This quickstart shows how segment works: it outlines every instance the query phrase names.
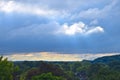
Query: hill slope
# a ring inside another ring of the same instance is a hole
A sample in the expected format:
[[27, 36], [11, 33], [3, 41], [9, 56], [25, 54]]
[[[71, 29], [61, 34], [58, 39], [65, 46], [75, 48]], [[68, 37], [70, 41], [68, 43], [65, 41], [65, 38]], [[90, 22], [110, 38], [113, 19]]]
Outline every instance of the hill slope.
[[115, 61], [120, 61], [120, 55], [115, 55], [113, 56], [106, 56], [98, 58], [93, 61], [93, 63], [109, 63]]

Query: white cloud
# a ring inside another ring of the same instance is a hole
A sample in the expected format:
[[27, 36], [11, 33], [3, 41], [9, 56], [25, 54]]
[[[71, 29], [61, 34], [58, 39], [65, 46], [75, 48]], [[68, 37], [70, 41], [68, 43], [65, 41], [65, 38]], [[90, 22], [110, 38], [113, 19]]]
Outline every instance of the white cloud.
[[[0, 11], [2, 11], [6, 13], [14, 13], [14, 12], [27, 14], [31, 14], [35, 15], [49, 18], [55, 20], [62, 19], [66, 19], [73, 20], [83, 18], [87, 19], [91, 18], [89, 19], [103, 18], [109, 15], [109, 14], [113, 14], [115, 13], [111, 13], [113, 9], [113, 8], [117, 2], [119, 0], [116, 0], [112, 1], [113, 2], [107, 5], [102, 8], [99, 8], [98, 6], [95, 8], [90, 8], [93, 4], [98, 5], [104, 2], [104, 0], [100, 0], [94, 1], [91, 0], [89, 5], [87, 4], [86, 3], [87, 0], [83, 0], [81, 1], [77, 0], [77, 1], [72, 0], [70, 1], [68, 0], [63, 2], [63, 1], [64, 0], [60, 1], [55, 0], [51, 2], [52, 1], [48, 1], [40, 0], [39, 2], [39, 0], [35, 2], [33, 1], [25, 1], [9, 0], [7, 1], [0, 1], [1, 5], [0, 3]], [[111, 1], [105, 1], [108, 2], [106, 3], [111, 2]], [[86, 10], [83, 9], [85, 8]]]
[[101, 14], [101, 11], [97, 8], [90, 8], [90, 9], [83, 11], [80, 12], [78, 16], [84, 18], [90, 18], [94, 19], [100, 17], [98, 16], [103, 16], [104, 13]]
[[52, 18], [54, 18], [59, 15], [61, 14], [58, 12], [58, 11], [46, 8], [47, 7], [38, 6], [26, 4], [13, 1], [0, 1], [1, 5], [0, 6], [0, 11], [2, 11], [6, 13], [14, 13], [14, 12], [26, 14], [31, 14], [41, 16]]
[[113, 9], [117, 3], [118, 1], [119, 0], [114, 0], [109, 2], [111, 3], [107, 5], [102, 8], [97, 7], [93, 8], [89, 8], [85, 10], [80, 11], [80, 12], [75, 14], [75, 15], [72, 16], [73, 19], [78, 18], [92, 19], [104, 18], [110, 16], [112, 14], [116, 14], [114, 13], [113, 13]]
[[[74, 16], [75, 17], [74, 19], [79, 17], [88, 18], [95, 18], [102, 15], [106, 14], [106, 12], [108, 13], [112, 8], [115, 4], [116, 1], [113, 1], [113, 3], [106, 6], [102, 9], [96, 8], [90, 8], [87, 10], [83, 10], [84, 8], [89, 7], [94, 4], [98, 4], [99, 2], [102, 3], [103, 1], [104, 0], [93, 1], [91, 0], [89, 5], [87, 4], [86, 3], [87, 0], [83, 0], [81, 1], [77, 0], [77, 1], [72, 0], [70, 1], [68, 0], [63, 2], [63, 0], [62, 1], [58, 1], [56, 0], [52, 1], [52, 2], [48, 0], [49, 1], [40, 0], [39, 2], [39, 0], [35, 2], [36, 1], [26, 1], [22, 0], [18, 1], [19, 0], [0, 0], [0, 11], [2, 11], [6, 13], [14, 13], [14, 12], [27, 14], [31, 14], [41, 16], [52, 18], [52, 19], [60, 17], [63, 18], [67, 18], [69, 19]], [[77, 12], [74, 15], [74, 13], [76, 10]], [[78, 7], [79, 9], [80, 7], [80, 13], [79, 11]]]
[[66, 24], [65, 23], [62, 27], [63, 32], [66, 34], [71, 35], [75, 35], [77, 33], [84, 33], [85, 24], [81, 22], [77, 23], [72, 24], [74, 25], [69, 26]]
[[104, 32], [104, 30], [101, 26], [89, 27], [87, 26], [89, 25], [87, 25], [82, 22], [77, 22], [79, 23], [75, 23], [69, 26], [68, 24], [63, 24], [61, 28], [61, 29], [58, 30], [58, 33], [62, 33], [66, 35], [71, 35], [69, 36], [78, 34], [85, 35], [89, 35], [95, 33], [100, 33]]
[[96, 26], [98, 27], [95, 27], [91, 29], [88, 30], [88, 32], [87, 30], [85, 34], [90, 35], [88, 34], [99, 33], [104, 32], [104, 29], [100, 26]]

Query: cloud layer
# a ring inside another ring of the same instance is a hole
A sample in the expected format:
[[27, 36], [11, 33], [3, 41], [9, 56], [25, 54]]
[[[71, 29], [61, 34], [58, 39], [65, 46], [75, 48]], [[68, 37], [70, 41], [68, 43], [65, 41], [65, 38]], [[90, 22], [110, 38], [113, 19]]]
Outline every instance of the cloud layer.
[[[73, 53], [83, 53], [87, 52], [94, 53], [99, 53], [120, 52], [120, 35], [119, 37], [120, 31], [120, 23], [119, 25], [120, 17], [120, 5], [119, 7], [120, 1], [118, 0], [99, 0], [95, 1], [93, 0], [89, 0], [89, 4], [88, 5], [88, 0], [53, 0], [52, 1], [48, 0], [38, 0], [34, 1], [30, 0], [0, 0], [0, 54], [9, 54], [23, 52], [23, 53], [36, 52], [54, 52]], [[81, 52], [81, 50], [85, 50], [83, 51]]]
[[25, 4], [22, 4], [15, 1], [6, 1], [8, 2], [4, 1], [1, 1], [1, 3], [0, 10], [8, 14], [11, 13], [15, 13], [13, 12], [18, 13], [22, 14], [20, 13], [25, 14], [33, 14], [34, 15], [48, 17], [49, 15], [49, 17], [54, 15], [54, 17], [57, 13], [58, 15], [58, 12], [54, 10], [50, 10], [40, 7], [34, 5], [32, 6], [28, 4], [29, 5]]

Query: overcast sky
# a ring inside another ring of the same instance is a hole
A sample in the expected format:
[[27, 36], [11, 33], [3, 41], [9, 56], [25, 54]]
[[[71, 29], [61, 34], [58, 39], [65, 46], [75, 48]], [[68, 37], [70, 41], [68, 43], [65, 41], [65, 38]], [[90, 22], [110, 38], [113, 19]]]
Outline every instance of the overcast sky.
[[103, 53], [120, 52], [120, 0], [0, 0], [0, 54], [9, 54], [16, 53], [20, 54], [21, 53], [48, 52], [69, 53], [71, 54], [76, 53]]

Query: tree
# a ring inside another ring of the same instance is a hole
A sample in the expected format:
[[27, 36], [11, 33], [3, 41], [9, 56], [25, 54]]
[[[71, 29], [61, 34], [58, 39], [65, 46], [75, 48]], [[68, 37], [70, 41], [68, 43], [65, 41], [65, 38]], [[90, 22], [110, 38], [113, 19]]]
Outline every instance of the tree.
[[0, 57], [0, 80], [12, 80], [13, 78], [12, 74], [13, 72], [13, 64], [12, 63], [7, 61], [7, 58], [3, 59], [3, 57]]
[[18, 66], [17, 68], [15, 68], [13, 63], [7, 60], [7, 58], [3, 58], [1, 55], [0, 60], [0, 80], [14, 80], [13, 77], [15, 70], [17, 70]]
[[[91, 66], [89, 70], [89, 73], [88, 78], [89, 76], [89, 80], [120, 80], [120, 72], [119, 72], [114, 69], [110, 69], [110, 67], [108, 65], [100, 63], [98, 63], [91, 65]], [[113, 64], [113, 66], [114, 66], [114, 65]]]
[[42, 74], [37, 76], [33, 76], [32, 79], [33, 80], [67, 80], [65, 79], [64, 78], [52, 75], [52, 73], [44, 73]]
[[55, 65], [45, 62], [41, 62], [40, 66], [36, 68], [32, 68], [28, 70], [25, 76], [26, 76], [25, 79], [27, 80], [31, 80], [32, 77], [38, 75], [40, 75], [44, 73], [49, 73], [50, 72], [55, 76], [61, 76], [66, 78], [67, 73], [66, 75], [65, 73], [59, 66]]

